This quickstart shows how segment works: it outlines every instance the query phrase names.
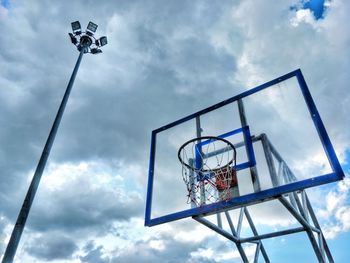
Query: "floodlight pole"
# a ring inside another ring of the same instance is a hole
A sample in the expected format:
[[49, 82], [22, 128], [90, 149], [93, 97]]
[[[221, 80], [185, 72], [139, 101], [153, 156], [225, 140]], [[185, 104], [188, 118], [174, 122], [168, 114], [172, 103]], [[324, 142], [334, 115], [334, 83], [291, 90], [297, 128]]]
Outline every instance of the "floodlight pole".
[[77, 73], [84, 53], [84, 48], [80, 52], [80, 53], [76, 63], [58, 111], [45, 145], [32, 180], [27, 193], [15, 225], [8, 244], [3, 258], [2, 263], [12, 263], [20, 240], [23, 231], [28, 217], [29, 212], [31, 207], [36, 193], [48, 158], [54, 141], [57, 133], [58, 128], [62, 118], [68, 99], [74, 83], [75, 78]]
[[[45, 167], [54, 141], [67, 103], [84, 53], [101, 53], [102, 51], [97, 48], [102, 45], [97, 41], [93, 44], [93, 34], [87, 34], [85, 31], [82, 35], [81, 32], [72, 37], [80, 36], [80, 42], [75, 44], [80, 52], [70, 79], [61, 103], [56, 116], [42, 153], [33, 177], [19, 214], [2, 260], [2, 263], [12, 263], [14, 259], [19, 242], [22, 234], [36, 193]], [[107, 43], [106, 36], [104, 40], [104, 45]], [[95, 48], [91, 48], [91, 44], [96, 46]], [[94, 52], [94, 50], [99, 50], [98, 52]]]

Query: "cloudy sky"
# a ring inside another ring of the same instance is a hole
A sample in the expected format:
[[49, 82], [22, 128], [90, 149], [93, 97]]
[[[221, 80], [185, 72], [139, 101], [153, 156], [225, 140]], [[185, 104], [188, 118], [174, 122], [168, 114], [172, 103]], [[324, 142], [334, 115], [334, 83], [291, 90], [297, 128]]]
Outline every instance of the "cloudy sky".
[[[301, 67], [347, 176], [350, 171], [349, 93], [350, 35], [348, 24], [349, 0], [318, 1], [227, 0], [219, 1], [123, 1], [24, 1], [0, 0], [0, 7], [0, 217], [0, 256], [4, 251], [78, 54], [68, 38], [71, 22], [79, 19], [83, 27], [91, 20], [99, 24], [97, 35], [107, 35], [109, 44], [103, 48], [103, 54], [84, 56], [74, 87], [17, 252], [16, 262], [86, 262], [241, 262], [235, 246], [190, 219], [150, 228], [143, 227], [150, 139], [151, 130], [257, 85]], [[345, 262], [350, 253], [346, 247], [350, 242], [350, 182], [347, 180], [308, 191], [336, 262]], [[302, 233], [286, 237], [268, 240], [265, 244], [272, 262], [317, 262], [306, 235]], [[257, 223], [260, 229], [267, 230], [292, 224], [284, 214], [261, 214]], [[248, 256], [254, 255], [253, 247], [247, 246]]]

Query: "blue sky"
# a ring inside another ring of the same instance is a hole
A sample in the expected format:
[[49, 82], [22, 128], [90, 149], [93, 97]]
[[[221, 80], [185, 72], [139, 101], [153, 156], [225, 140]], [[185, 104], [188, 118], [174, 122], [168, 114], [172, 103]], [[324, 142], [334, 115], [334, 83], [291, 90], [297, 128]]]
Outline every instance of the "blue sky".
[[[301, 68], [347, 177], [344, 181], [307, 190], [336, 262], [345, 262], [350, 256], [347, 246], [350, 242], [350, 185], [348, 177], [350, 170], [349, 94], [350, 36], [348, 25], [349, 1], [296, 1], [253, 0], [195, 1], [128, 0], [95, 2], [91, 1], [13, 1], [1, 0], [0, 12], [0, 151], [0, 257], [4, 251], [10, 234], [78, 54], [68, 38], [71, 21], [79, 20], [84, 28], [90, 20], [98, 24], [97, 36], [107, 35], [109, 43], [98, 56], [86, 55], [83, 60], [19, 247], [16, 262], [88, 263], [133, 262], [211, 262], [241, 262], [234, 246], [194, 220], [188, 219], [150, 228], [143, 227], [150, 140], [150, 132], [156, 128], [296, 69]], [[267, 240], [265, 244], [272, 262], [317, 262], [305, 233]], [[260, 207], [253, 208], [257, 227], [261, 232], [293, 225], [282, 211], [271, 204], [266, 214]], [[178, 198], [170, 193], [162, 199], [166, 205], [170, 199]], [[317, 156], [310, 156], [311, 163], [319, 161]], [[170, 185], [165, 182], [161, 187], [165, 188]], [[253, 256], [251, 246], [248, 255]]]
[[327, 10], [327, 5], [325, 5], [326, 0], [303, 0], [301, 1], [296, 3], [290, 8], [293, 10], [300, 10], [302, 9], [311, 11], [315, 19], [318, 20], [323, 18], [326, 10]]
[[350, 151], [347, 151], [346, 154], [346, 159], [342, 167], [343, 167], [343, 169], [346, 173], [350, 173]]
[[317, 20], [323, 17], [325, 9], [326, 9], [324, 5], [325, 1], [326, 0], [311, 0], [309, 1], [305, 1], [304, 5], [303, 3], [303, 8], [312, 10], [312, 11], [314, 15]]
[[2, 4], [5, 8], [9, 8], [9, 1], [7, 0], [1, 0], [1, 6]]

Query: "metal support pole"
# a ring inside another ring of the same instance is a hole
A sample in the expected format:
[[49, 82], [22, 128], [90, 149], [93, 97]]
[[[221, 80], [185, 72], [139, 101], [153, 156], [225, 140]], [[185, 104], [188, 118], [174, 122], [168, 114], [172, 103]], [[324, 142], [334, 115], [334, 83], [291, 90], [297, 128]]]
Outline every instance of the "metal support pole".
[[273, 158], [271, 151], [270, 145], [267, 138], [266, 134], [262, 133], [264, 134], [261, 134], [261, 139], [264, 152], [268, 167], [271, 178], [272, 183], [274, 187], [275, 187], [279, 186], [279, 182], [277, 176], [276, 170]]
[[[320, 229], [320, 233], [322, 236], [323, 246], [326, 253], [328, 259], [330, 263], [334, 263], [334, 260], [331, 253], [327, 243], [326, 239], [325, 239], [320, 226], [317, 219], [310, 202], [308, 197], [305, 192], [305, 196], [306, 202], [310, 216], [316, 228]], [[304, 191], [306, 190], [302, 190]]]
[[[204, 182], [202, 180], [200, 183], [200, 205], [206, 204], [205, 203], [206, 199], [205, 192]], [[201, 125], [200, 118], [198, 115], [196, 118], [196, 134], [197, 138], [201, 137], [202, 130]], [[200, 146], [199, 149], [201, 156], [203, 156], [202, 150]], [[197, 142], [200, 143], [200, 141]]]
[[[249, 263], [249, 261], [243, 248], [241, 243], [239, 242], [235, 242], [237, 248], [244, 263]], [[228, 222], [230, 228], [233, 236], [237, 236], [235, 237], [239, 238], [235, 229], [230, 216], [228, 211], [225, 211], [226, 218]]]
[[[195, 200], [196, 200], [195, 185], [195, 175], [192, 169], [191, 171], [190, 169], [189, 174], [190, 188], [191, 190], [189, 196], [189, 197], [191, 201], [191, 208], [193, 208], [197, 206]], [[195, 161], [191, 158], [190, 157], [189, 162], [190, 166], [193, 166], [194, 162]]]
[[259, 258], [259, 254], [261, 246], [261, 242], [258, 242], [256, 248], [254, 260], [254, 263], [258, 263]]
[[310, 221], [309, 217], [309, 213], [307, 205], [306, 197], [306, 193], [303, 189], [301, 192], [302, 204], [303, 207], [305, 212], [305, 217], [306, 221], [310, 222], [308, 221]]
[[237, 225], [237, 236], [240, 237], [241, 231], [242, 223], [244, 212], [244, 207], [241, 207], [240, 209], [238, 222]]
[[[250, 172], [254, 190], [254, 192], [258, 192], [261, 190], [261, 186], [260, 183], [256, 166], [252, 167], [250, 167]], [[244, 105], [242, 99], [240, 99], [236, 102], [238, 103], [238, 108], [241, 124], [242, 127], [248, 126], [248, 124], [245, 112]], [[248, 157], [248, 153], [247, 151], [247, 155]]]
[[279, 200], [284, 206], [295, 218], [305, 229], [306, 230], [308, 229], [312, 231], [319, 232], [319, 230], [311, 225], [305, 220], [303, 216], [299, 214], [299, 211], [294, 208], [288, 201], [287, 199], [282, 196], [279, 199]]
[[77, 73], [84, 53], [84, 47], [81, 50], [70, 79], [63, 98], [47, 140], [39, 161], [35, 172], [27, 193], [13, 230], [8, 244], [3, 258], [2, 263], [12, 263], [15, 256], [18, 245], [23, 231], [36, 193], [48, 158], [61, 120]]
[[[258, 236], [259, 235], [255, 226], [248, 210], [247, 207], [244, 207], [244, 212], [248, 222], [252, 231], [254, 236]], [[265, 249], [262, 243], [261, 244], [260, 248], [265, 261], [265, 262], [270, 263], [270, 261]]]
[[217, 224], [219, 228], [223, 228], [222, 223], [221, 213], [217, 213]]
[[193, 217], [193, 219], [199, 222], [216, 232], [230, 240], [236, 243], [237, 241], [238, 243], [238, 238], [229, 233], [222, 229], [217, 226], [209, 221], [209, 220], [196, 216], [198, 217]]
[[317, 258], [319, 262], [324, 263], [324, 261], [321, 250], [320, 249], [314, 236], [312, 231], [314, 231], [319, 234], [320, 230], [313, 227], [292, 207], [284, 197], [280, 197], [279, 199], [280, 201], [287, 209], [298, 221], [301, 225], [303, 225], [308, 236], [315, 253]]
[[241, 238], [240, 241], [242, 243], [252, 242], [259, 241], [259, 242], [263, 239], [273, 238], [274, 237], [287, 235], [297, 233], [304, 231], [305, 231], [305, 228], [303, 227], [296, 227], [298, 228], [289, 229], [275, 232], [266, 234], [258, 235], [246, 238]]
[[307, 217], [306, 214], [307, 214], [301, 202], [300, 201], [298, 194], [295, 192], [293, 192], [294, 200], [295, 200], [299, 211], [301, 215], [305, 220], [307, 222], [309, 222]]

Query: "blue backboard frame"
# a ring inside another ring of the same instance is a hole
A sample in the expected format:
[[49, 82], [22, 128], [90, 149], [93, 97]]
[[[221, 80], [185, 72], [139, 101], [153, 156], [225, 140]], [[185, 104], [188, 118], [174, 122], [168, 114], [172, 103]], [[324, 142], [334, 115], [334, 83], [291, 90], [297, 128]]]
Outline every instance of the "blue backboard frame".
[[[243, 134], [243, 137], [246, 143], [245, 144], [247, 155], [247, 161], [245, 162], [240, 163], [235, 166], [235, 170], [237, 171], [252, 167], [256, 165], [256, 161], [254, 152], [253, 147], [253, 143], [251, 139], [251, 135], [250, 133], [249, 126], [244, 126], [244, 127], [233, 130], [217, 136], [217, 137], [221, 138], [225, 138], [241, 133]], [[211, 141], [210, 139], [198, 143], [197, 142], [196, 147], [200, 147], [210, 143]], [[196, 158], [196, 160], [201, 160], [201, 158]], [[198, 168], [202, 165], [197, 165]], [[197, 153], [196, 151], [196, 155], [197, 157]]]
[[[282, 76], [218, 103], [207, 108], [190, 115], [152, 131], [149, 167], [145, 217], [145, 226], [153, 226], [164, 223], [174, 221], [179, 219], [201, 215], [210, 214], [242, 206], [253, 204], [261, 201], [275, 198], [283, 194], [312, 187], [341, 180], [344, 178], [344, 173], [337, 157], [333, 146], [328, 135], [304, 78], [300, 69], [298, 69]], [[173, 127], [177, 125], [219, 108], [272, 86], [293, 77], [297, 78], [298, 83], [314, 125], [316, 129], [333, 172], [323, 175], [315, 176], [315, 177], [265, 190], [259, 192], [237, 197], [227, 201], [223, 201], [199, 207], [191, 208], [179, 212], [173, 213], [155, 218], [151, 218], [153, 185], [157, 134]]]

